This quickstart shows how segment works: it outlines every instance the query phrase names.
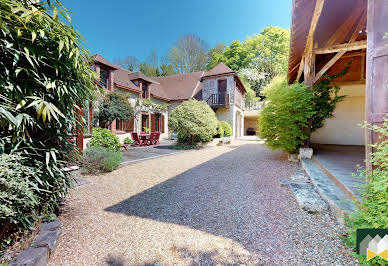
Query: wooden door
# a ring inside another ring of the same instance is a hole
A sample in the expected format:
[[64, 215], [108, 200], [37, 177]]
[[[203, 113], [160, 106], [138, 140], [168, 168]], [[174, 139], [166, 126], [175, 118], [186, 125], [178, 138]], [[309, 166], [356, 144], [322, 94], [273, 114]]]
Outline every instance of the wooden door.
[[218, 96], [216, 100], [220, 105], [225, 104], [226, 95], [227, 89], [227, 80], [225, 79], [220, 79], [222, 80], [218, 80]]
[[[384, 0], [368, 0], [367, 30], [368, 34], [367, 47], [366, 92], [366, 117], [369, 123], [375, 125], [379, 125], [383, 123], [385, 117], [388, 113], [388, 40], [383, 38], [387, 32], [388, 34], [388, 1]], [[378, 134], [366, 130], [366, 144], [375, 143], [379, 141]], [[372, 151], [370, 147], [367, 148], [367, 153]]]

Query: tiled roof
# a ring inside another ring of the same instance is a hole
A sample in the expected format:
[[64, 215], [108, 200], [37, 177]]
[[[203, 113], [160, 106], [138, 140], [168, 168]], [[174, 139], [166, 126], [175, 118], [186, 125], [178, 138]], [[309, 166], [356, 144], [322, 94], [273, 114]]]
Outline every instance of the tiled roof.
[[203, 76], [204, 78], [207, 77], [219, 75], [226, 74], [236, 74], [236, 72], [231, 69], [223, 63], [220, 63], [208, 72], [206, 72]]
[[129, 78], [128, 75], [130, 75], [132, 73], [128, 71], [121, 68], [119, 68], [115, 71], [114, 72], [114, 83], [119, 87], [130, 90], [138, 92], [141, 92], [139, 87], [134, 84]]
[[115, 65], [109, 62], [109, 61], [99, 54], [96, 54], [92, 56], [92, 59], [95, 61], [105, 65], [111, 68], [116, 70], [117, 69], [119, 68]]
[[152, 78], [160, 83], [159, 85], [155, 84], [151, 84], [150, 89], [151, 87], [151, 94], [159, 95], [158, 93], [162, 95], [170, 100], [183, 100], [191, 98], [195, 92], [199, 91], [202, 87], [200, 80], [204, 73], [203, 70], [199, 72], [195, 72], [187, 74], [177, 74], [164, 77], [156, 77]]
[[146, 81], [150, 83], [159, 83], [154, 80], [146, 76], [141, 72], [133, 72], [128, 75], [129, 80], [134, 80], [141, 79]]

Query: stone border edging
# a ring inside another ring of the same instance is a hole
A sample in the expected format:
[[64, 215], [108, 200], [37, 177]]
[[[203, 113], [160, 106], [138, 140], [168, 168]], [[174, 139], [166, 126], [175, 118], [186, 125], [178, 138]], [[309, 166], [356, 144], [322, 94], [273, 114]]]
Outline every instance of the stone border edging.
[[9, 264], [9, 266], [45, 266], [48, 264], [49, 258], [55, 249], [57, 245], [59, 237], [62, 231], [61, 225], [57, 217], [53, 222], [47, 222], [42, 224], [38, 235], [32, 245], [21, 253], [13, 260]]

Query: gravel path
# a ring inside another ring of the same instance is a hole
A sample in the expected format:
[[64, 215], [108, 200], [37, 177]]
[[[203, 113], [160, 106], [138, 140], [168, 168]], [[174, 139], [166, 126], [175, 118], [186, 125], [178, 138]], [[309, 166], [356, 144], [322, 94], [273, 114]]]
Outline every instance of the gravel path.
[[165, 265], [220, 264], [323, 265], [324, 264], [353, 265], [357, 262], [351, 257], [339, 239], [342, 232], [335, 220], [329, 213], [319, 214], [308, 214], [298, 208], [297, 204], [289, 189], [279, 185], [278, 179], [289, 176], [299, 170], [297, 165], [289, 163], [281, 153], [271, 151], [264, 146], [253, 142], [241, 142], [236, 145], [210, 148], [197, 151], [191, 151], [126, 166], [112, 173], [101, 176], [86, 178], [91, 183], [75, 188], [67, 198], [63, 213], [60, 218], [64, 226], [62, 235], [57, 248], [51, 260], [51, 265], [133, 265], [160, 264]]

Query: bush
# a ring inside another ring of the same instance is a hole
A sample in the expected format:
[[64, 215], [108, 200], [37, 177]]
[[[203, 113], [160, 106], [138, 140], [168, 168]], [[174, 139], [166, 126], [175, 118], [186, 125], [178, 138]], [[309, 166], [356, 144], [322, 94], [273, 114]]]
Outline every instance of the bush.
[[[367, 128], [380, 134], [381, 143], [372, 145], [375, 151], [369, 154], [369, 159], [374, 169], [370, 171], [360, 171], [360, 177], [362, 180], [361, 198], [360, 203], [356, 203], [357, 209], [346, 221], [346, 223], [349, 228], [347, 243], [354, 248], [356, 244], [356, 230], [359, 228], [379, 228], [386, 229], [388, 225], [388, 159], [388, 119], [385, 120], [381, 127], [377, 126], [366, 125]], [[379, 258], [374, 258], [369, 263], [373, 265], [383, 265], [383, 259]], [[360, 262], [365, 262], [365, 257], [360, 256]]]
[[109, 172], [115, 170], [121, 162], [122, 156], [121, 152], [112, 150], [104, 147], [100, 147], [96, 146], [97, 147], [91, 147], [85, 150], [84, 151], [81, 163], [83, 173], [92, 174], [97, 174], [103, 172]]
[[35, 183], [35, 176], [40, 176], [41, 173], [35, 168], [23, 165], [23, 160], [20, 154], [2, 154], [0, 157], [0, 223], [2, 230], [0, 230], [0, 244], [1, 250], [5, 249], [12, 239], [14, 239], [21, 233], [33, 226], [38, 217], [38, 208], [40, 204], [39, 199], [39, 190]]
[[133, 142], [131, 138], [127, 137], [125, 139], [124, 137], [123, 144], [132, 144]]
[[95, 146], [99, 147], [103, 147], [117, 151], [119, 151], [121, 146], [120, 142], [118, 137], [112, 133], [109, 129], [95, 128], [93, 128], [91, 140], [88, 143], [88, 147], [92, 147]]
[[223, 125], [220, 120], [219, 122], [218, 120], [217, 125], [216, 133], [215, 137], [221, 138], [224, 137], [224, 130]]
[[124, 94], [116, 92], [108, 92], [102, 99], [99, 104], [98, 110], [95, 114], [96, 119], [98, 119], [100, 123], [108, 126], [116, 119], [122, 121], [127, 121], [131, 119], [134, 113], [134, 109], [129, 101], [128, 96]]
[[263, 92], [267, 99], [267, 103], [260, 114], [258, 127], [260, 137], [265, 140], [266, 144], [273, 149], [280, 149], [289, 153], [295, 153], [309, 136], [302, 128], [308, 127], [308, 119], [315, 113], [312, 101], [312, 92], [307, 90], [307, 85], [295, 83], [297, 84], [288, 85], [285, 77], [275, 77]]
[[[70, 173], [63, 171], [63, 166], [73, 159], [77, 150], [68, 133], [75, 133], [83, 127], [82, 120], [77, 107], [83, 106], [86, 100], [91, 100], [96, 88], [96, 74], [90, 67], [91, 62], [88, 51], [83, 48], [80, 35], [71, 24], [69, 14], [59, 1], [33, 1], [27, 1], [1, 0], [0, 5], [1, 20], [0, 28], [0, 154], [11, 154], [18, 150], [24, 158], [22, 164], [30, 170], [20, 172], [19, 181], [26, 180], [33, 183], [39, 198], [38, 204], [31, 215], [31, 219], [23, 219], [27, 216], [20, 215], [20, 223], [15, 224], [15, 231], [21, 225], [20, 230], [26, 228], [34, 218], [51, 214], [58, 204], [59, 200], [65, 196], [72, 183], [72, 179]], [[13, 231], [1, 232], [4, 227], [0, 224], [1, 239], [9, 239], [9, 233]], [[14, 190], [30, 187], [29, 183], [22, 185]], [[28, 171], [34, 171], [34, 178], [29, 178]], [[30, 194], [22, 194], [24, 200]]]
[[183, 143], [187, 143], [206, 142], [211, 141], [213, 137], [216, 133], [217, 123], [217, 119], [214, 112], [206, 102], [193, 100], [189, 100], [184, 102], [172, 111], [169, 120], [168, 124], [171, 129], [178, 133], [178, 142]]
[[220, 123], [221, 123], [224, 130], [224, 136], [227, 137], [231, 137], [232, 135], [232, 129], [229, 123], [225, 121], [220, 121]]

